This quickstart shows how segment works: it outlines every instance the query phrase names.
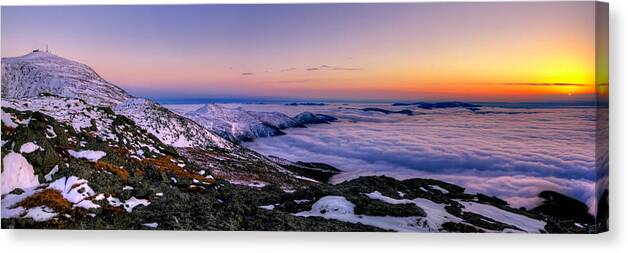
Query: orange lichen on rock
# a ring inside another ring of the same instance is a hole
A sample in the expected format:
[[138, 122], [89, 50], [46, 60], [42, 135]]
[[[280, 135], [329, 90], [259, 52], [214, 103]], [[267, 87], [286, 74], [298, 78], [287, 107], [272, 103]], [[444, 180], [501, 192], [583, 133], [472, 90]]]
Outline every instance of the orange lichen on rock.
[[10, 135], [14, 133], [15, 132], [15, 128], [10, 127], [3, 124], [2, 125], [2, 129], [1, 127], [2, 133], [4, 133], [8, 135]]
[[172, 161], [172, 157], [167, 155], [156, 159], [150, 158], [146, 158], [143, 162], [145, 165], [150, 166], [152, 165], [162, 172], [169, 172], [174, 174], [178, 176], [197, 180], [203, 182], [209, 183], [213, 183], [215, 181], [212, 179], [208, 179], [196, 173], [191, 172], [179, 166]]
[[15, 205], [20, 206], [26, 208], [31, 208], [39, 206], [47, 206], [58, 212], [66, 212], [72, 209], [72, 204], [66, 199], [63, 196], [59, 191], [52, 189], [46, 189], [26, 198]]
[[138, 167], [134, 170], [133, 175], [136, 177], [141, 177], [145, 174], [143, 170], [140, 168]]
[[129, 177], [129, 172], [126, 170], [115, 165], [102, 161], [98, 161], [94, 164], [97, 169], [107, 171], [112, 173], [120, 178], [124, 181], [127, 181]]

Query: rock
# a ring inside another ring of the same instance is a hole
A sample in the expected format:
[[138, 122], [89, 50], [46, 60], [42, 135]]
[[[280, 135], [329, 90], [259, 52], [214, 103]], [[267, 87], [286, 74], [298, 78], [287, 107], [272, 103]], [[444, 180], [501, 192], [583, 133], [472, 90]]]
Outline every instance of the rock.
[[581, 223], [593, 223], [594, 218], [588, 211], [588, 207], [582, 202], [553, 191], [544, 191], [539, 194], [540, 198], [544, 199], [543, 203], [539, 206], [532, 209], [531, 211], [544, 214], [556, 218], [563, 220], [569, 220]]

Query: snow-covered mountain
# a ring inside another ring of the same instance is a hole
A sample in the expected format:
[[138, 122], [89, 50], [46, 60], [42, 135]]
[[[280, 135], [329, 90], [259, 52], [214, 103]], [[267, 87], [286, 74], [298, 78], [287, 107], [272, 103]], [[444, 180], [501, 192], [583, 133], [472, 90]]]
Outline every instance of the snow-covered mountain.
[[36, 97], [41, 93], [49, 93], [65, 97], [82, 99], [93, 105], [104, 106], [108, 106], [120, 103], [132, 97], [120, 88], [106, 81], [87, 65], [63, 58], [47, 52], [36, 51], [23, 56], [18, 57], [2, 58], [2, 88], [1, 90], [3, 98], [15, 98]]
[[117, 113], [123, 115], [135, 121], [138, 125], [154, 135], [163, 142], [176, 147], [210, 147], [213, 145], [223, 148], [230, 148], [233, 144], [227, 141], [210, 130], [187, 118], [177, 114], [162, 106], [150, 100], [139, 98], [133, 98], [117, 105], [112, 109]]
[[[65, 122], [82, 121], [78, 124], [89, 126], [91, 119], [102, 124], [104, 118], [89, 114], [86, 108], [97, 110], [97, 107], [110, 108], [118, 114], [123, 115], [131, 119], [148, 132], [153, 134], [165, 143], [177, 147], [192, 147], [209, 148], [213, 147], [230, 148], [232, 144], [195, 122], [173, 112], [155, 102], [141, 98], [135, 98], [122, 89], [106, 81], [87, 65], [63, 58], [50, 53], [37, 51], [20, 57], [2, 58], [2, 97], [7, 103], [3, 105], [19, 109], [27, 109], [53, 115], [58, 120]], [[24, 106], [20, 101], [29, 102]]]
[[274, 125], [268, 124], [260, 120], [256, 115], [241, 109], [230, 109], [214, 104], [207, 104], [198, 109], [187, 113], [185, 115], [207, 128], [225, 138], [233, 141], [242, 140], [251, 140], [260, 137], [265, 137], [283, 134], [280, 129]]
[[216, 104], [206, 104], [196, 110], [184, 113], [184, 116], [190, 118], [214, 132], [225, 138], [233, 141], [246, 140], [252, 140], [259, 137], [267, 137], [285, 134], [280, 130], [293, 127], [305, 127], [306, 124], [328, 123], [335, 120], [335, 118], [325, 115], [306, 112], [300, 114], [293, 118], [278, 112], [261, 112], [247, 111], [241, 108], [230, 109]]

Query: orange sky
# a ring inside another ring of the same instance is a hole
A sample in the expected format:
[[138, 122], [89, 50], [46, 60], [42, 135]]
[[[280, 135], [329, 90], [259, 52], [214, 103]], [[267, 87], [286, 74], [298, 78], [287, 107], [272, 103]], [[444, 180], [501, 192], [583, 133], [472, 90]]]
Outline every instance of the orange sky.
[[600, 77], [599, 73], [607, 71], [607, 66], [596, 69], [596, 61], [608, 60], [608, 56], [596, 54], [595, 2], [541, 2], [515, 3], [466, 3], [295, 5], [226, 5], [180, 6], [2, 7], [2, 57], [22, 55], [34, 48], [50, 44], [54, 53], [88, 64], [108, 80], [139, 95], [166, 96], [170, 95], [287, 97], [322, 99], [442, 99], [483, 101], [560, 100], [581, 99], [595, 92], [595, 82], [608, 82], [607, 75]]

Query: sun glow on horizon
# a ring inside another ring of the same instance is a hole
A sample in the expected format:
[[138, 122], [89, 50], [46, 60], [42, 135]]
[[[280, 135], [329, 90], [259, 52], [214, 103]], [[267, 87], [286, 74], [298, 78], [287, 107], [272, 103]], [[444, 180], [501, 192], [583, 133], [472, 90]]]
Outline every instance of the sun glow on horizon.
[[[141, 94], [154, 92], [164, 94], [225, 94], [250, 96], [346, 98], [350, 99], [411, 98], [432, 97], [436, 99], [463, 100], [577, 100], [607, 90], [607, 67], [595, 65], [608, 59], [607, 55], [596, 53], [595, 2], [546, 2], [514, 3], [435, 4], [420, 4], [230, 5], [179, 6], [172, 9], [156, 6], [121, 6], [110, 8], [96, 6], [32, 7], [2, 7], [2, 57], [17, 56], [49, 43], [57, 54], [89, 65], [108, 81]], [[109, 22], [98, 22], [92, 17], [98, 17]]]

